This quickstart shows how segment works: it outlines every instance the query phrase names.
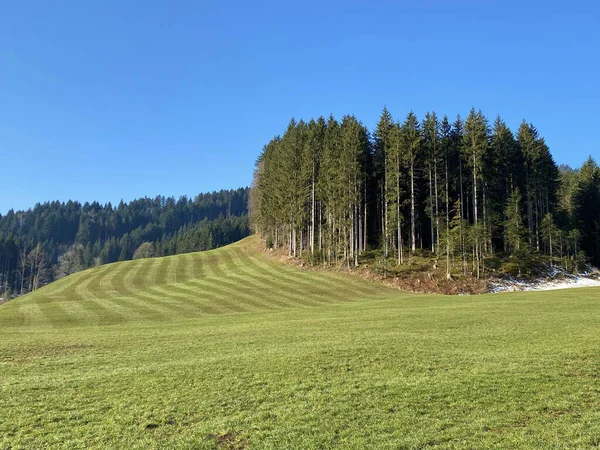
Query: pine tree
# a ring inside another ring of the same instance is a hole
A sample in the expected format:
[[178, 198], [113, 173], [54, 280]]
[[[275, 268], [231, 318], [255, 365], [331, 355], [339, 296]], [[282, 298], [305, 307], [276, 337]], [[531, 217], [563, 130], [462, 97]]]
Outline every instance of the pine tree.
[[450, 255], [451, 251], [452, 251], [450, 243], [451, 236], [450, 235], [450, 181], [449, 160], [451, 153], [451, 126], [446, 115], [444, 116], [441, 123], [441, 143], [442, 153], [444, 160], [444, 180], [445, 184], [444, 188], [445, 206], [445, 232], [446, 266], [447, 270], [446, 274], [448, 280], [451, 274]]
[[[485, 179], [491, 181], [487, 186], [489, 214], [498, 220], [501, 227], [506, 221], [504, 214], [504, 207], [510, 195], [517, 187], [520, 191], [523, 187], [522, 176], [523, 159], [515, 139], [511, 131], [503, 120], [498, 115], [494, 123], [488, 156], [484, 161]], [[488, 226], [491, 230], [496, 225], [490, 220]], [[502, 245], [507, 252], [506, 242], [498, 242], [498, 245]]]
[[416, 252], [416, 183], [417, 159], [420, 155], [422, 147], [421, 131], [419, 122], [415, 114], [411, 111], [402, 125], [402, 153], [407, 164], [409, 173], [410, 199], [410, 214], [411, 218], [410, 239], [411, 252]]
[[541, 235], [544, 246], [550, 258], [551, 265], [553, 265], [553, 250], [557, 243], [558, 230], [554, 221], [553, 215], [549, 212], [542, 218], [541, 229]]
[[583, 165], [579, 174], [577, 184], [573, 198], [573, 213], [575, 225], [580, 232], [580, 241], [581, 249], [590, 257], [592, 262], [597, 265], [600, 264], [600, 169], [591, 155]]
[[428, 214], [430, 218], [431, 240], [431, 249], [432, 253], [439, 253], [436, 249], [436, 243], [439, 243], [439, 209], [438, 186], [438, 164], [440, 144], [439, 128], [439, 124], [437, 116], [435, 112], [426, 114], [422, 125], [424, 154], [427, 167], [428, 177]]
[[326, 124], [323, 117], [319, 117], [317, 121], [311, 120], [308, 125], [304, 151], [304, 160], [309, 170], [310, 182], [310, 218], [309, 241], [309, 249], [312, 255], [315, 250], [315, 246], [316, 230], [320, 225], [317, 220], [316, 214], [317, 210], [317, 198], [316, 187], [320, 169], [320, 161], [322, 156]]
[[482, 256], [482, 235], [484, 234], [479, 220], [479, 197], [478, 186], [482, 177], [482, 161], [488, 146], [488, 132], [487, 121], [481, 112], [472, 109], [465, 123], [465, 129], [463, 137], [463, 144], [465, 153], [469, 156], [469, 160], [473, 179], [473, 190], [472, 194], [473, 202], [473, 221], [475, 236], [474, 254], [475, 258], [477, 279], [480, 277], [480, 267]]
[[523, 268], [523, 262], [528, 258], [531, 251], [526, 238], [527, 234], [525, 225], [523, 224], [521, 207], [522, 203], [522, 197], [517, 187], [511, 194], [507, 202], [505, 210], [505, 232], [506, 246], [510, 255], [511, 259], [515, 261], [518, 271], [520, 276]]
[[393, 163], [395, 160], [393, 153], [396, 148], [394, 140], [394, 125], [393, 118], [385, 106], [382, 112], [374, 134], [374, 168], [376, 175], [377, 182], [378, 208], [378, 215], [380, 219], [378, 222], [385, 258], [389, 253], [390, 241], [389, 218], [389, 211], [390, 207], [389, 202], [390, 197], [394, 197], [393, 192], [394, 181], [396, 177]]
[[540, 224], [545, 213], [552, 212], [552, 206], [556, 201], [556, 193], [558, 189], [559, 177], [558, 169], [543, 139], [539, 137], [537, 130], [534, 126], [523, 121], [518, 131], [518, 142], [524, 157], [525, 165], [526, 198], [528, 225], [531, 237], [531, 243], [539, 252], [540, 248]]

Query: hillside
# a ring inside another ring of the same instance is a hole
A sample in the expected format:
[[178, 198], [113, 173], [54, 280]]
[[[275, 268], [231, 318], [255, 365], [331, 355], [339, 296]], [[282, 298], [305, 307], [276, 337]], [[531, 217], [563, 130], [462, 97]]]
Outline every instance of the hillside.
[[13, 301], [4, 306], [0, 321], [0, 327], [29, 326], [60, 326], [86, 324], [106, 325], [134, 321], [163, 321], [207, 315], [274, 310], [296, 307], [308, 307], [372, 297], [391, 291], [376, 283], [366, 283], [330, 272], [299, 270], [279, 264], [257, 251], [258, 239], [252, 236], [229, 246], [211, 251], [191, 253], [159, 258], [134, 260], [105, 265], [73, 274], [38, 290], [17, 301]]
[[66, 275], [103, 264], [152, 256], [163, 256], [214, 249], [238, 241], [250, 234], [248, 219], [248, 187], [234, 190], [225, 190], [200, 194], [193, 198], [183, 196], [179, 198], [159, 196], [151, 199], [146, 197], [126, 202], [121, 201], [118, 205], [72, 201], [62, 202], [58, 201], [39, 203], [29, 210], [10, 211], [5, 215], [0, 214], [0, 302], [32, 291]]
[[473, 296], [453, 296], [404, 294], [381, 285], [340, 274], [285, 265], [257, 250], [258, 240], [254, 236], [219, 250], [116, 263], [77, 273], [0, 307], [0, 448], [164, 448], [199, 449], [288, 448], [591, 448], [600, 444], [600, 355], [600, 308], [598, 288]]

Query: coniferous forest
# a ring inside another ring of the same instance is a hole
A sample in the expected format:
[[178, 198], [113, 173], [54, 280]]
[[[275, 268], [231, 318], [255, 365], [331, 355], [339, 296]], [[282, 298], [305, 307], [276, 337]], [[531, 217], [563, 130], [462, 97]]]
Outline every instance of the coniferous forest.
[[73, 201], [38, 204], [32, 209], [25, 211], [10, 211], [4, 216], [0, 215], [0, 297], [7, 298], [34, 290], [53, 280], [83, 269], [107, 263], [138, 258], [170, 255], [188, 252], [213, 249], [236, 241], [250, 234], [247, 210], [249, 188], [234, 189], [197, 195], [194, 199], [183, 196], [177, 200], [172, 197], [141, 198], [127, 203], [122, 201], [115, 208], [109, 203], [103, 206], [97, 202], [83, 204]]
[[600, 169], [591, 157], [578, 169], [557, 166], [544, 139], [532, 124], [524, 121], [514, 133], [499, 116], [491, 123], [481, 111], [471, 110], [464, 120], [460, 115], [453, 120], [429, 112], [421, 120], [412, 112], [398, 122], [385, 107], [372, 134], [354, 115], [343, 116], [341, 122], [332, 117], [298, 122], [291, 120], [283, 136], [277, 136], [266, 145], [258, 158], [250, 198], [250, 212], [253, 225], [264, 237], [268, 247], [285, 247], [290, 255], [307, 258], [310, 262], [349, 267], [358, 265], [360, 256], [366, 252], [379, 254], [382, 259], [401, 265], [415, 255], [430, 255], [444, 263], [447, 276], [470, 274], [479, 278], [486, 274], [502, 272], [518, 275], [533, 274], [542, 267], [561, 267], [568, 271], [582, 270], [587, 263], [600, 264]]

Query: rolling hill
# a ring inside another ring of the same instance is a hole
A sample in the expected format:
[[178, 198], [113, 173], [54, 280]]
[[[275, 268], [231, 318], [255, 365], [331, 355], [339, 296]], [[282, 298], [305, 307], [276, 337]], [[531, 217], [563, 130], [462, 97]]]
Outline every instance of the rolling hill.
[[0, 307], [0, 448], [459, 448], [592, 448], [600, 445], [600, 332], [600, 290], [594, 287], [563, 291], [457, 296], [403, 294], [381, 285], [340, 274], [285, 265], [258, 251], [255, 236], [218, 250], [110, 264], [67, 277]]
[[108, 264], [71, 275], [31, 293], [21, 300], [11, 302], [5, 306], [4, 314], [0, 315], [1, 328], [21, 325], [54, 327], [82, 324], [106, 325], [134, 321], [163, 321], [209, 315], [320, 306], [337, 302], [351, 301], [394, 292], [376, 283], [368, 283], [326, 271], [301, 271], [276, 262], [256, 250], [259, 241], [254, 237], [250, 237], [236, 243], [216, 250], [151, 259], [144, 259]]

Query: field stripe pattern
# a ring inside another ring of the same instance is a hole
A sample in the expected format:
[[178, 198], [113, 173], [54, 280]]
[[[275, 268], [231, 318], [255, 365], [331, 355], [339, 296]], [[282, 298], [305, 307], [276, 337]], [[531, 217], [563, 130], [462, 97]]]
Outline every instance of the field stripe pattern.
[[91, 324], [109, 325], [131, 321], [183, 319], [200, 316], [313, 307], [368, 298], [391, 292], [380, 284], [357, 279], [347, 275], [330, 271], [303, 269], [274, 260], [271, 256], [256, 251], [257, 237], [250, 238], [217, 250], [110, 264], [71, 275], [6, 305], [8, 309], [16, 308], [11, 321], [2, 326], [19, 326], [25, 324], [50, 327], [59, 326], [53, 317], [61, 317], [60, 325]]

